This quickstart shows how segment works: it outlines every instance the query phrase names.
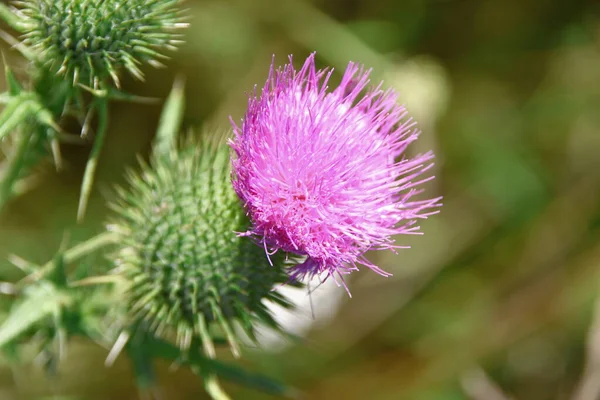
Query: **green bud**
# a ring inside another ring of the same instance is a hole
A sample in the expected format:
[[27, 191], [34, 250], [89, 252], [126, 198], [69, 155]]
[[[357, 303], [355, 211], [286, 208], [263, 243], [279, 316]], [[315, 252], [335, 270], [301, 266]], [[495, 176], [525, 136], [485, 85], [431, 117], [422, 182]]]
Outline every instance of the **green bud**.
[[124, 68], [137, 78], [142, 79], [143, 75], [139, 67], [141, 61], [160, 66], [158, 59], [163, 58], [162, 51], [175, 49], [179, 36], [176, 32], [186, 24], [182, 22], [181, 12], [177, 7], [180, 0], [24, 0], [15, 3], [19, 6], [19, 14], [22, 18], [23, 42], [37, 54], [40, 61], [51, 69], [72, 79], [75, 83], [80, 81], [96, 88], [109, 77], [119, 86], [119, 70]]
[[289, 303], [273, 288], [290, 280], [284, 271], [285, 255], [277, 254], [270, 257], [271, 265], [263, 248], [255, 244], [250, 238], [237, 234], [249, 230], [250, 223], [231, 185], [228, 146], [189, 142], [180, 149], [152, 159], [150, 165], [143, 165], [141, 173], [130, 173], [129, 178], [130, 189], [119, 193], [120, 201], [113, 207], [119, 215], [111, 228], [119, 237], [118, 270], [128, 281], [125, 306], [131, 321], [144, 321], [151, 331], [159, 335], [171, 332], [177, 334], [181, 346], [186, 348], [194, 337], [200, 338], [208, 355], [213, 352], [209, 331], [219, 327], [226, 336], [235, 354], [238, 348], [234, 325], [239, 326], [253, 339], [253, 324], [260, 321], [276, 328], [275, 322], [266, 307], [264, 301], [272, 301], [287, 307]]

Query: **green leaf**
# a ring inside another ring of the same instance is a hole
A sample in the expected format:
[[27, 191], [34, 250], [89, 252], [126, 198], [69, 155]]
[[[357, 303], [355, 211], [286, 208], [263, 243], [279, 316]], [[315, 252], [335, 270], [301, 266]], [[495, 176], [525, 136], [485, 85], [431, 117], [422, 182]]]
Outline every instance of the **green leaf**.
[[24, 300], [13, 308], [7, 318], [0, 327], [0, 347], [5, 345], [36, 323], [49, 316], [58, 312], [62, 304], [66, 303], [66, 297], [48, 286], [36, 286], [30, 288], [27, 295]]
[[108, 106], [106, 98], [98, 98], [96, 102], [98, 113], [98, 117], [99, 123], [91, 152], [87, 162], [82, 183], [80, 197], [77, 214], [77, 221], [82, 222], [85, 215], [91, 192], [99, 158], [104, 142], [108, 124]]
[[15, 145], [15, 150], [8, 161], [8, 163], [5, 172], [0, 180], [0, 209], [2, 209], [4, 205], [9, 199], [12, 196], [15, 184], [18, 179], [23, 167], [26, 162], [26, 158], [30, 144], [31, 136], [25, 135], [21, 135], [17, 138], [17, 142]]
[[151, 356], [146, 350], [145, 345], [145, 338], [146, 334], [139, 329], [134, 336], [129, 342], [127, 346], [127, 353], [133, 364], [133, 369], [138, 387], [143, 391], [146, 391], [155, 387], [156, 385], [156, 379]]
[[19, 95], [21, 96], [14, 97], [13, 100], [8, 103], [0, 116], [0, 141], [9, 134], [20, 124], [30, 117], [34, 103], [30, 96]]
[[162, 111], [159, 125], [153, 147], [153, 151], [155, 155], [162, 155], [169, 154], [176, 146], [177, 135], [179, 134], [183, 117], [185, 103], [184, 86], [184, 78], [178, 77], [175, 81], [172, 89], [167, 99]]
[[[112, 232], [103, 232], [78, 244], [69, 249], [62, 252], [63, 262], [69, 264], [74, 262], [86, 256], [94, 253], [100, 249], [115, 243], [116, 237]], [[44, 279], [49, 273], [51, 273], [55, 265], [53, 260], [52, 260], [18, 282], [16, 286], [23, 287], [32, 282]]]
[[16, 96], [20, 94], [22, 90], [22, 86], [21, 85], [18, 81], [10, 68], [7, 64], [5, 60], [4, 62], [5, 68], [5, 75], [7, 83], [9, 90], [9, 94], [12, 96]]
[[53, 129], [57, 132], [62, 133], [62, 129], [58, 126], [54, 120], [54, 117], [50, 110], [44, 107], [37, 101], [32, 104], [32, 109], [36, 117], [37, 121], [41, 124], [49, 127]]

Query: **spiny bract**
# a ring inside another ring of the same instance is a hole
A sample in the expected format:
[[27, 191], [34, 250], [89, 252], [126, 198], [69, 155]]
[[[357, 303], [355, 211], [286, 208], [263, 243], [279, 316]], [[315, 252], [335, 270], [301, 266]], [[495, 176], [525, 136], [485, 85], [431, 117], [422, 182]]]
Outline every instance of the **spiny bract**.
[[271, 266], [263, 250], [250, 239], [237, 234], [249, 229], [249, 222], [231, 186], [228, 147], [202, 144], [189, 144], [169, 156], [155, 157], [150, 166], [145, 165], [141, 174], [131, 173], [129, 177], [130, 190], [120, 190], [120, 201], [114, 207], [120, 216], [111, 227], [120, 237], [119, 270], [130, 284], [126, 292], [126, 309], [134, 320], [147, 321], [152, 332], [160, 333], [171, 330], [177, 334], [183, 348], [195, 336], [205, 341], [210, 339], [207, 330], [212, 322], [217, 322], [229, 340], [233, 351], [237, 351], [232, 322], [237, 321], [242, 329], [253, 339], [253, 321], [277, 327], [263, 301], [270, 300], [286, 307], [290, 304], [272, 288], [290, 280], [283, 271], [284, 257], [271, 257]]
[[181, 12], [177, 7], [179, 0], [25, 0], [14, 3], [20, 8], [17, 12], [23, 19], [24, 32], [23, 37], [24, 44], [36, 52], [41, 62], [76, 82], [81, 81], [97, 88], [100, 82], [110, 76], [118, 87], [119, 83], [118, 72], [123, 67], [140, 80], [144, 77], [138, 65], [143, 61], [159, 66], [157, 59], [163, 57], [160, 52], [166, 49], [174, 50], [178, 40], [177, 29], [187, 25], [182, 22]]

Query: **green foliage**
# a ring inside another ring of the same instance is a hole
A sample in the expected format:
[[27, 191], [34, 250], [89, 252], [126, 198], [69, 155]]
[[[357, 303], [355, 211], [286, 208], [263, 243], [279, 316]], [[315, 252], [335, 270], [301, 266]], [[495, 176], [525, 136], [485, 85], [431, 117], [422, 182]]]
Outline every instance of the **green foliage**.
[[47, 317], [57, 314], [60, 308], [65, 302], [66, 298], [58, 293], [53, 286], [38, 285], [30, 288], [25, 292], [22, 300], [16, 304], [8, 318], [4, 322], [0, 330], [0, 346], [4, 346], [34, 325]]
[[28, 343], [32, 341], [44, 357], [44, 364], [47, 369], [54, 370], [58, 362], [64, 357], [68, 340], [73, 336], [89, 337], [93, 340], [102, 340], [102, 320], [108, 311], [110, 304], [105, 301], [102, 290], [73, 286], [67, 275], [66, 252], [61, 250], [46, 267], [29, 265], [32, 274], [40, 276], [29, 284], [24, 285], [9, 315], [0, 326], [0, 347], [13, 346], [19, 343]]
[[[185, 104], [182, 78], [177, 81], [164, 107], [154, 146], [154, 153], [149, 165], [143, 164], [141, 173], [129, 173], [129, 188], [119, 190], [120, 199], [113, 204], [118, 213], [113, 217], [112, 232], [103, 232], [69, 249], [61, 248], [52, 261], [40, 266], [13, 256], [11, 261], [29, 274], [16, 284], [8, 284], [15, 298], [10, 311], [0, 327], [0, 346], [6, 354], [19, 357], [32, 343], [47, 372], [56, 372], [72, 337], [79, 336], [111, 348], [106, 361], [111, 364], [121, 351], [130, 359], [137, 385], [143, 393], [154, 393], [156, 386], [155, 359], [159, 358], [186, 365], [202, 376], [206, 390], [215, 399], [229, 398], [217, 382], [220, 377], [276, 394], [288, 395], [292, 392], [276, 382], [215, 361], [215, 345], [228, 344], [235, 355], [239, 354], [238, 328], [253, 340], [256, 323], [278, 328], [265, 302], [291, 307], [285, 298], [272, 289], [287, 282], [284, 254], [268, 258], [262, 248], [236, 233], [249, 229], [249, 222], [229, 182], [229, 148], [216, 142], [189, 140], [177, 146]], [[100, 156], [109, 127], [109, 101], [114, 100], [148, 102], [144, 99], [119, 91], [122, 70], [141, 80], [143, 63], [159, 67], [165, 50], [174, 50], [184, 24], [178, 0], [123, 1], [109, 0], [27, 0], [15, 2], [15, 7], [0, 5], [0, 15], [19, 35], [20, 40], [4, 35], [28, 62], [25, 76], [17, 77], [5, 61], [7, 91], [0, 96], [4, 109], [0, 115], [0, 142], [10, 144], [4, 164], [0, 166], [0, 208], [18, 192], [19, 184], [45, 155], [52, 153], [57, 170], [63, 165], [60, 142], [85, 143], [93, 134], [93, 142], [83, 176], [77, 215], [78, 222], [83, 222]], [[109, 248], [108, 258], [118, 267], [115, 274], [89, 276], [89, 271], [79, 268], [87, 255]], [[80, 137], [65, 132], [65, 128], [75, 120], [81, 127]], [[176, 337], [176, 346], [167, 341]]]
[[[39, 151], [41, 142], [52, 142], [56, 140], [60, 130], [55, 121], [53, 114], [45, 105], [43, 100], [38, 93], [24, 90], [9, 67], [5, 65], [5, 72], [9, 90], [4, 95], [5, 108], [0, 115], [0, 141], [16, 130], [20, 130], [19, 135], [15, 140], [14, 152], [10, 155], [5, 174], [0, 180], [0, 209], [13, 194], [18, 180], [26, 174], [27, 168], [36, 162], [38, 157], [44, 152]], [[55, 156], [57, 164], [60, 164], [60, 155]]]
[[[174, 55], [174, 68], [151, 72], [143, 54], [134, 55], [147, 81], [136, 80], [119, 59], [111, 64], [126, 91], [161, 98], [177, 75], [185, 75], [185, 113], [183, 87], [172, 92], [152, 152], [166, 154], [176, 148], [178, 134], [192, 124], [204, 131], [226, 127], [228, 115], [239, 120], [253, 85], [262, 83], [273, 53], [279, 63], [290, 53], [298, 60], [315, 50], [321, 66], [333, 66], [332, 85], [350, 59], [373, 68], [373, 84], [381, 78], [396, 90], [423, 132], [416, 151], [436, 150], [435, 182], [431, 186], [445, 197], [441, 214], [422, 223], [426, 236], [397, 243], [413, 248], [368, 256], [395, 276], [377, 281], [359, 273], [349, 281], [354, 296], [339, 307], [322, 298], [326, 285], [312, 293], [315, 323], [305, 337], [276, 352], [244, 349], [244, 359], [231, 363], [227, 341], [216, 320], [209, 329], [217, 358], [208, 357], [198, 337], [184, 351], [171, 335], [158, 336], [105, 309], [124, 306], [121, 274], [107, 274], [107, 261], [114, 259], [114, 234], [103, 232], [106, 217], [103, 205], [113, 182], [122, 183], [122, 169], [134, 163], [135, 154], [148, 155], [159, 108], [129, 103], [149, 101], [118, 90], [102, 63], [93, 64], [99, 85], [96, 89], [87, 64], [80, 68], [78, 85], [73, 85], [75, 66], [58, 76], [64, 57], [42, 61], [38, 50], [24, 44], [26, 27], [21, 3], [0, 2], [4, 63], [10, 66], [0, 97], [3, 138], [0, 143], [0, 185], [9, 201], [0, 214], [0, 280], [0, 334], [10, 338], [0, 351], [0, 399], [72, 400], [153, 399], [183, 400], [203, 398], [202, 383], [216, 396], [224, 396], [215, 380], [235, 385], [224, 386], [234, 399], [256, 400], [294, 395], [288, 385], [300, 388], [304, 398], [443, 400], [474, 399], [539, 399], [597, 397], [599, 362], [596, 343], [600, 324], [593, 322], [598, 295], [600, 215], [600, 70], [598, 1], [430, 1], [190, 0], [182, 2], [192, 26], [186, 32], [186, 49]], [[86, 157], [98, 133], [101, 101], [108, 107], [106, 130], [86, 179], [91, 206], [81, 224], [74, 221]], [[65, 230], [71, 231], [73, 247], [62, 252], [65, 274], [55, 274], [56, 247]], [[13, 252], [42, 265], [16, 263], [29, 274], [22, 279], [6, 259], [17, 262]], [[310, 312], [301, 310], [291, 316], [292, 323], [311, 321]], [[37, 119], [39, 105], [50, 113], [54, 127]], [[112, 345], [113, 368], [102, 366]], [[95, 168], [102, 174], [102, 185], [92, 185]], [[167, 46], [151, 50], [172, 56]], [[50, 157], [63, 169], [55, 173]], [[40, 372], [36, 360], [47, 368]]]
[[[80, 222], [84, 218], [92, 188], [98, 161], [103, 146], [108, 123], [108, 100], [113, 99], [137, 101], [141, 100], [111, 88], [109, 81], [120, 87], [120, 71], [124, 69], [137, 78], [142, 79], [141, 64], [146, 63], [157, 67], [163, 65], [157, 60], [165, 58], [163, 50], [173, 50], [180, 41], [178, 30], [188, 24], [183, 22], [182, 11], [178, 8], [179, 0], [124, 1], [84, 0], [70, 1], [29, 0], [17, 2], [18, 8], [0, 7], [0, 16], [21, 34], [22, 42], [13, 39], [15, 46], [30, 63], [28, 89], [24, 89], [6, 65], [9, 91], [1, 96], [6, 106], [0, 117], [0, 140], [14, 132], [18, 137], [7, 173], [0, 177], [0, 209], [15, 192], [15, 183], [28, 171], [25, 167], [30, 139], [52, 152], [57, 168], [61, 166], [59, 141], [74, 141], [70, 135], [65, 135], [59, 124], [67, 117], [75, 117], [81, 125], [81, 136], [85, 138], [90, 130], [94, 114], [98, 113], [98, 122], [93, 145], [83, 178], [77, 217]], [[86, 92], [91, 93], [94, 99], [89, 103]]]
[[[19, 355], [21, 346], [33, 340], [47, 371], [53, 372], [65, 355], [69, 339], [75, 336], [87, 338], [106, 347], [113, 346], [107, 357], [108, 365], [122, 352], [129, 358], [138, 387], [144, 394], [156, 391], [155, 359], [163, 359], [183, 365], [202, 376], [207, 393], [217, 400], [229, 398], [218, 383], [218, 377], [271, 393], [290, 397], [294, 391], [264, 376], [246, 372], [238, 367], [215, 361], [215, 345], [228, 344], [236, 355], [240, 351], [235, 327], [239, 326], [252, 339], [256, 323], [278, 327], [264, 302], [271, 301], [286, 307], [291, 305], [273, 288], [289, 280], [283, 269], [285, 260], [283, 255], [272, 256], [270, 264], [263, 250], [249, 239], [236, 235], [249, 227], [249, 222], [229, 182], [229, 149], [222, 143], [188, 139], [180, 147], [176, 146], [183, 108], [183, 92], [180, 83], [176, 83], [165, 105], [150, 165], [143, 164], [141, 173], [129, 172], [129, 189], [119, 189], [119, 199], [113, 206], [117, 211], [111, 229], [69, 249], [61, 248], [52, 261], [42, 265], [36, 265], [14, 256], [12, 261], [29, 274], [12, 288], [18, 296], [7, 317], [0, 326], [0, 349]], [[71, 266], [84, 265], [85, 256], [107, 248], [110, 259], [117, 265], [114, 275], [91, 276], [80, 268], [70, 271]], [[174, 333], [178, 344], [168, 342]]]

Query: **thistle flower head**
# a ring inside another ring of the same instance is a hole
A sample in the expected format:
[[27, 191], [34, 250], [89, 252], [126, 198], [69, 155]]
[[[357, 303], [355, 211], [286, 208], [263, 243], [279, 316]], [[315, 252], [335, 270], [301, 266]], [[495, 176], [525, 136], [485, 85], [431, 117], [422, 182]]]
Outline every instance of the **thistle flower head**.
[[292, 62], [277, 70], [272, 66], [266, 83], [259, 96], [255, 93], [249, 97], [248, 109], [240, 126], [234, 125], [235, 138], [229, 143], [235, 152], [232, 171], [234, 188], [245, 206], [253, 224], [250, 231], [271, 251], [280, 250], [306, 256], [306, 261], [292, 268], [292, 277], [322, 275], [337, 277], [356, 269], [362, 264], [383, 275], [388, 275], [365, 258], [364, 253], [369, 250], [394, 249], [393, 235], [417, 233], [416, 220], [430, 215], [440, 199], [415, 200], [420, 184], [430, 179], [421, 177], [431, 166], [432, 152], [410, 158], [406, 153], [407, 146], [417, 139], [419, 132], [403, 107], [397, 104], [397, 94], [392, 90], [382, 91], [381, 85], [367, 90], [369, 72], [353, 63], [349, 64], [339, 85], [331, 91], [327, 86], [332, 71], [316, 70], [313, 53], [298, 72], [293, 68]]
[[229, 152], [227, 146], [218, 147], [204, 143], [198, 144], [191, 143], [169, 156], [155, 157], [150, 166], [144, 166], [141, 174], [129, 174], [130, 191], [121, 191], [119, 203], [114, 205], [119, 216], [111, 227], [120, 237], [119, 270], [129, 283], [126, 292], [125, 308], [133, 321], [145, 321], [150, 330], [158, 334], [176, 332], [184, 348], [193, 337], [200, 337], [203, 342], [210, 340], [207, 332], [214, 322], [226, 334], [235, 353], [236, 341], [232, 325], [238, 325], [253, 338], [253, 322], [260, 321], [271, 326], [276, 326], [264, 303], [265, 299], [288, 307], [288, 302], [272, 288], [288, 280], [283, 270], [284, 256], [275, 257], [273, 267], [269, 263], [263, 251], [247, 238], [241, 237], [236, 232], [248, 230], [249, 222], [231, 186], [229, 166]]
[[163, 58], [161, 52], [167, 49], [174, 49], [177, 42], [177, 29], [185, 25], [177, 6], [180, 0], [23, 0], [15, 3], [19, 6], [18, 15], [22, 16], [24, 31], [23, 40], [25, 45], [34, 50], [42, 63], [51, 69], [70, 78], [75, 82], [79, 80], [97, 88], [99, 83], [109, 77], [119, 86], [119, 70], [123, 68], [139, 79], [144, 78], [139, 66], [143, 61], [159, 66], [158, 59]]

